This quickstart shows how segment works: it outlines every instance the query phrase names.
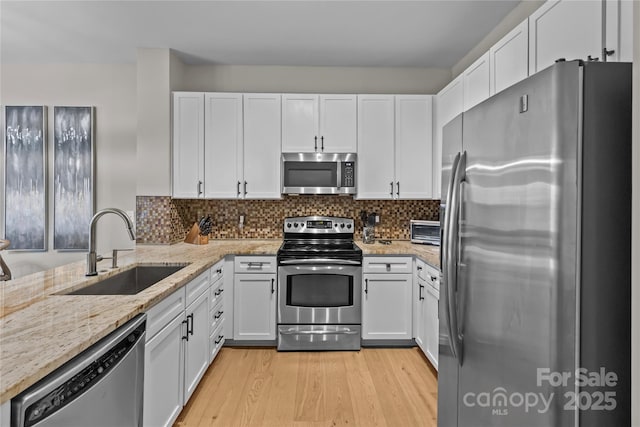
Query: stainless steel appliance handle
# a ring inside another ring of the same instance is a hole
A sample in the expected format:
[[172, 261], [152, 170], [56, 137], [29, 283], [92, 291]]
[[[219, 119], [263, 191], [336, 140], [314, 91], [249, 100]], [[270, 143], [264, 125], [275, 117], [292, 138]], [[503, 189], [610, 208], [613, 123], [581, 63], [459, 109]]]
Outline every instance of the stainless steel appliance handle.
[[334, 259], [318, 258], [312, 259], [285, 260], [279, 262], [280, 265], [308, 265], [312, 264], [325, 265], [361, 265], [361, 261], [351, 260]]
[[354, 335], [360, 332], [348, 329], [332, 331], [318, 330], [300, 330], [290, 329], [288, 330], [283, 330], [279, 331], [280, 334], [285, 335]]
[[447, 288], [449, 311], [449, 323], [452, 334], [452, 345], [455, 351], [459, 364], [462, 365], [462, 335], [458, 323], [458, 311], [456, 294], [458, 289], [458, 275], [459, 235], [459, 224], [461, 197], [461, 184], [465, 177], [466, 161], [466, 152], [463, 152], [452, 180], [452, 195], [449, 204], [451, 210], [449, 218], [450, 224], [448, 236], [447, 258], [448, 256], [447, 271], [449, 282]]
[[453, 332], [450, 321], [450, 314], [449, 295], [448, 290], [451, 285], [450, 283], [451, 279], [449, 275], [449, 264], [450, 232], [451, 227], [450, 222], [452, 206], [453, 179], [458, 167], [461, 155], [459, 152], [453, 160], [451, 176], [447, 189], [446, 201], [447, 205], [444, 211], [443, 232], [443, 238], [441, 243], [442, 265], [442, 281], [441, 286], [445, 286], [441, 301], [444, 311], [442, 321], [444, 321], [452, 355], [457, 359], [457, 354], [456, 349], [453, 344]]

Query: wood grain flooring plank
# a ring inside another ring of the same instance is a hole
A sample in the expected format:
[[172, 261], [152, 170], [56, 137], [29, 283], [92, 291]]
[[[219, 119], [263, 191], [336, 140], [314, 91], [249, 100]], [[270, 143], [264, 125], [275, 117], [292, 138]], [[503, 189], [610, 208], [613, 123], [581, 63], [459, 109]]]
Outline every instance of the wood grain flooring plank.
[[437, 405], [437, 377], [418, 349], [363, 349], [358, 352], [279, 352], [271, 348], [236, 348], [224, 347], [206, 373], [187, 406], [183, 409], [174, 426], [183, 427], [253, 426], [257, 427], [404, 426], [435, 426]]

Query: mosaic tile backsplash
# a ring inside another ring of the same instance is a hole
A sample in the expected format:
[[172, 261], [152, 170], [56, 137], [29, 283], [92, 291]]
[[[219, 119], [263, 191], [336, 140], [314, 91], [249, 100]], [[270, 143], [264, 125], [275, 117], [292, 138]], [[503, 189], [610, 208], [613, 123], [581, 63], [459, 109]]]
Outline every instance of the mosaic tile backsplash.
[[[355, 200], [350, 197], [334, 196], [285, 196], [280, 200], [186, 200], [160, 196], [136, 196], [136, 216], [137, 244], [169, 244], [182, 241], [193, 224], [203, 216], [210, 215], [215, 225], [209, 237], [215, 239], [233, 239], [250, 238], [255, 239], [282, 238], [282, 225], [285, 217], [294, 216], [325, 215], [354, 218], [356, 222], [355, 239], [362, 240], [362, 224], [360, 218], [360, 211], [375, 212], [380, 216], [380, 223], [375, 227], [376, 238], [409, 240], [409, 223], [410, 219], [438, 220], [440, 200]], [[243, 228], [239, 227], [239, 216], [244, 214], [245, 222]]]

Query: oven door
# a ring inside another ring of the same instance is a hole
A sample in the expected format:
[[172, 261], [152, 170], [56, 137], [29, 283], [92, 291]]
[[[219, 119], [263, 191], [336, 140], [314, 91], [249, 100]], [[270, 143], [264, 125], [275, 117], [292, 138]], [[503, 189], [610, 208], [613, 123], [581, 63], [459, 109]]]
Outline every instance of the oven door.
[[362, 267], [358, 266], [317, 264], [318, 265], [291, 265], [278, 267], [278, 324], [361, 324], [361, 293]]

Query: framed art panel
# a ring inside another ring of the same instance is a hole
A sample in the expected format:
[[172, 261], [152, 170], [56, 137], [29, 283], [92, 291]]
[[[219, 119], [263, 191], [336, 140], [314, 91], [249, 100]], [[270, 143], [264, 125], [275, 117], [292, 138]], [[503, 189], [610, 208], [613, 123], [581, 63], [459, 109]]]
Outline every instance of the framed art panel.
[[89, 246], [89, 228], [94, 209], [94, 107], [78, 107], [54, 106], [54, 249], [61, 250], [87, 250]]
[[47, 217], [46, 176], [47, 172], [46, 149], [46, 106], [5, 106], [4, 127], [5, 142], [4, 147], [4, 187], [5, 238], [11, 242], [10, 250], [25, 251], [45, 251], [47, 247]]

